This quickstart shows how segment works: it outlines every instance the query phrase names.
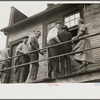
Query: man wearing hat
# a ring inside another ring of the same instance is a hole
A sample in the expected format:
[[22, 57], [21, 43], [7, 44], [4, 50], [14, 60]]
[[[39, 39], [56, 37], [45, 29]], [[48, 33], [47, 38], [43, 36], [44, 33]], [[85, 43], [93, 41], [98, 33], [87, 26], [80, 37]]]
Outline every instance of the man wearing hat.
[[[29, 36], [24, 36], [23, 38], [23, 42], [18, 45], [16, 49], [16, 55], [21, 55], [21, 56], [16, 58], [15, 65], [18, 65], [28, 63], [30, 60], [29, 54], [26, 54], [30, 52], [30, 49], [28, 43], [27, 45], [28, 37]], [[29, 65], [25, 65], [20, 67], [15, 68], [14, 82], [14, 83], [18, 83], [25, 82], [27, 78], [29, 71]]]
[[[57, 36], [62, 43], [68, 41], [72, 39], [72, 36], [70, 32], [69, 31], [68, 27], [65, 25], [63, 27], [62, 25], [61, 31], [59, 31]], [[66, 70], [67, 71], [67, 74], [70, 74], [71, 69], [70, 60], [69, 56], [64, 56], [62, 57], [61, 58], [61, 75], [65, 75]], [[60, 45], [60, 54], [63, 54], [71, 52], [72, 50], [71, 42], [67, 43]], [[65, 60], [66, 62], [66, 69], [65, 68]]]
[[[58, 32], [61, 28], [61, 24], [58, 20], [55, 24], [55, 27], [50, 30], [47, 37], [47, 45], [50, 46], [54, 45], [60, 42], [60, 41], [57, 36]], [[48, 77], [50, 77], [51, 79], [52, 75], [51, 73], [53, 72], [53, 78], [57, 78], [58, 77], [59, 69], [59, 58], [55, 58], [48, 60]], [[59, 46], [57, 46], [55, 47], [49, 48], [48, 51], [48, 57], [57, 56], [59, 53]]]
[[[39, 49], [39, 45], [38, 40], [41, 35], [41, 33], [38, 29], [36, 32], [35, 30], [35, 35], [32, 37], [31, 38], [29, 44], [30, 42], [30, 47], [31, 51], [34, 51]], [[37, 79], [37, 75], [39, 67], [39, 62], [34, 62], [36, 63], [32, 63], [32, 66], [30, 71], [29, 80], [27, 80], [31, 82]], [[38, 61], [39, 57], [39, 53], [43, 55], [44, 54], [40, 51], [36, 51], [36, 52], [30, 54], [30, 59], [31, 63], [33, 61]]]

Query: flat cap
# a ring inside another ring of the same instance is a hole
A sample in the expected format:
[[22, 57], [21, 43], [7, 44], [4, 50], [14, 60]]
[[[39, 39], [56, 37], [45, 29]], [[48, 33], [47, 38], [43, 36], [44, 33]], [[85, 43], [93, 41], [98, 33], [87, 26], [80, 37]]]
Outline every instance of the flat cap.
[[38, 30], [34, 32], [37, 34], [37, 32], [40, 36], [41, 35], [41, 31]]
[[69, 29], [67, 25], [64, 25], [63, 24], [62, 29], [66, 29], [69, 30]]

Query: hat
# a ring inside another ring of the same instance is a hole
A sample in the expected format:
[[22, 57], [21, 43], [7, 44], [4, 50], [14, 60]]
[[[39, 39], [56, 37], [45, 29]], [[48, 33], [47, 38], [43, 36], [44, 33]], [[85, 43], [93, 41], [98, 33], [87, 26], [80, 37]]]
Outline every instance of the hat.
[[25, 38], [29, 38], [29, 36], [24, 36], [23, 39]]
[[41, 35], [41, 31], [38, 30], [34, 32], [37, 33], [37, 31], [39, 35]]
[[62, 25], [62, 29], [66, 29], [69, 30], [68, 26], [66, 25], [64, 25], [63, 27]]
[[56, 21], [55, 24], [61, 24], [61, 22], [60, 21]]

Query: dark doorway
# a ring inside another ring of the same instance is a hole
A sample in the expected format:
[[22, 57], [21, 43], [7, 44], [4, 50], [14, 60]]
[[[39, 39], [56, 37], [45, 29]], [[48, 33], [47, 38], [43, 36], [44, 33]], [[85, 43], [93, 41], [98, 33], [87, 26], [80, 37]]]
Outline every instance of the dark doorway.
[[[11, 57], [16, 55], [16, 49], [20, 42], [21, 44], [22, 40], [17, 40], [19, 41], [15, 41], [11, 43]], [[12, 69], [11, 70], [10, 83], [14, 82], [13, 81], [13, 80], [15, 69], [14, 68]], [[12, 61], [11, 66], [15, 66], [15, 58], [13, 58]]]

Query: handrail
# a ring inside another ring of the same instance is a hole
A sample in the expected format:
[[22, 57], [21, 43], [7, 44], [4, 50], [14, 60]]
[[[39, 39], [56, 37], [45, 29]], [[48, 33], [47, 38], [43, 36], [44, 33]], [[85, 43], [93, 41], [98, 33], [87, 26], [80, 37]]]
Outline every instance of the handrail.
[[[67, 42], [58, 43], [54, 45], [45, 47], [41, 49], [35, 50], [28, 53], [27, 54], [30, 54], [38, 51], [43, 50], [57, 46], [68, 43], [73, 42], [79, 40], [86, 39], [84, 38], [92, 37], [98, 35], [100, 35], [100, 33], [95, 33], [97, 34], [88, 35], [78, 39], [66, 41]], [[11, 59], [24, 55], [26, 54], [24, 54], [19, 55], [13, 56], [3, 60], [0, 60], [0, 62]]]
[[8, 70], [19, 67], [23, 66], [34, 63], [39, 62], [40, 62], [48, 60], [55, 58], [62, 57], [63, 56], [72, 55], [78, 53], [85, 52], [83, 51], [88, 51], [94, 49], [100, 48], [100, 46], [95, 47], [84, 50], [82, 50], [75, 52], [67, 53], [55, 56], [44, 59], [40, 60], [34, 61], [27, 63], [15, 66], [14, 66], [0, 70], [0, 72], [7, 70]]

